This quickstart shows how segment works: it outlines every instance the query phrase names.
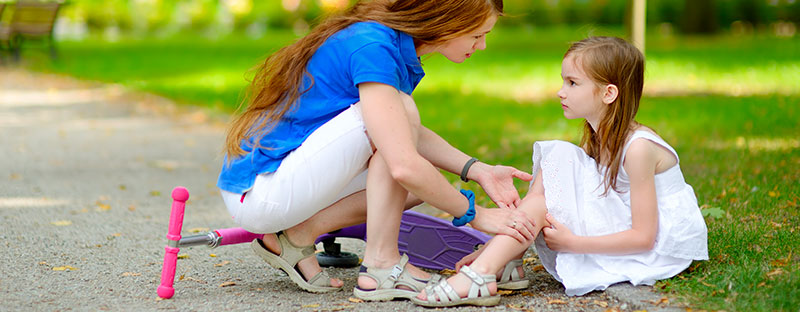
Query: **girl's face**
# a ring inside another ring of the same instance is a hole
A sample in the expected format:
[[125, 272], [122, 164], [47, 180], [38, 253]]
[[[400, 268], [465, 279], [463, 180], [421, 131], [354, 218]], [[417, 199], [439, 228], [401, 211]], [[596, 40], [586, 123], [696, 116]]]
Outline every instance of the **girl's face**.
[[486, 43], [485, 39], [487, 34], [492, 30], [497, 20], [497, 16], [492, 15], [485, 21], [483, 25], [473, 32], [446, 41], [437, 47], [437, 51], [449, 60], [456, 63], [462, 63], [468, 58], [477, 50], [484, 50], [486, 47]]
[[569, 119], [584, 118], [594, 127], [601, 118], [605, 106], [602, 100], [597, 84], [589, 78], [573, 55], [568, 55], [562, 62], [562, 75], [563, 83], [561, 88], [557, 94], [560, 99], [561, 105], [564, 112], [564, 116]]

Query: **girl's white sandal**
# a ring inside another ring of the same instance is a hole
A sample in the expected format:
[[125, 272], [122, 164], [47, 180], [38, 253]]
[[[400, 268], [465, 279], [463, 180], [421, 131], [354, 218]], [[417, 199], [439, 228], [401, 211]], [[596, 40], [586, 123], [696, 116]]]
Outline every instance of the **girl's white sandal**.
[[521, 277], [518, 271], [518, 268], [522, 267], [523, 263], [524, 263], [522, 259], [515, 259], [506, 264], [502, 272], [501, 277], [497, 284], [497, 289], [510, 290], [517, 290], [524, 289], [528, 288], [529, 284], [529, 280], [527, 278]]
[[468, 266], [463, 266], [459, 273], [466, 275], [472, 281], [466, 298], [461, 298], [447, 281], [446, 279], [435, 286], [425, 288], [426, 292], [426, 300], [422, 300], [415, 297], [411, 299], [415, 304], [426, 307], [446, 307], [464, 305], [487, 306], [493, 306], [498, 305], [501, 299], [499, 295], [491, 295], [488, 286], [489, 283], [497, 282], [494, 274], [481, 275], [477, 273]]

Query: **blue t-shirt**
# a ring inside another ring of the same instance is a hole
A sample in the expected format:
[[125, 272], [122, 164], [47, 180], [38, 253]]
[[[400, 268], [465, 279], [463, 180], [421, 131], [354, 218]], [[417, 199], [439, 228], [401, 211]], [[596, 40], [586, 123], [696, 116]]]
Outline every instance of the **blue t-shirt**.
[[[253, 151], [252, 139], [242, 141], [241, 146], [248, 154], [237, 158], [227, 165], [227, 156], [217, 183], [220, 189], [234, 193], [243, 193], [251, 188], [258, 174], [274, 172], [288, 154], [300, 146], [313, 131], [359, 100], [358, 84], [366, 82], [377, 82], [392, 86], [401, 91], [410, 95], [424, 75], [412, 37], [405, 33], [395, 30], [376, 22], [358, 22], [332, 35], [318, 49], [311, 58], [307, 66], [307, 70], [313, 78], [313, 86], [297, 100], [293, 109], [287, 112], [271, 131], [260, 140], [261, 147]], [[305, 78], [299, 90], [305, 90], [311, 83], [311, 79]]]

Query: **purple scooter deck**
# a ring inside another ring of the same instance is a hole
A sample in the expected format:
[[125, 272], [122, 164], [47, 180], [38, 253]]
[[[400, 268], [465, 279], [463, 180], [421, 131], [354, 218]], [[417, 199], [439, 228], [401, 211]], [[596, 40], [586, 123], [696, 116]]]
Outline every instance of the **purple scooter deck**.
[[487, 243], [491, 236], [467, 226], [456, 227], [446, 220], [413, 211], [406, 211], [403, 215], [400, 229], [398, 246], [401, 253], [406, 253], [409, 257], [409, 262], [416, 266], [435, 270], [448, 269], [454, 269], [457, 262], [465, 256], [473, 252], [478, 245]]
[[[473, 252], [478, 245], [487, 243], [491, 236], [467, 226], [455, 227], [449, 221], [414, 211], [405, 211], [401, 220], [398, 245], [400, 252], [408, 254], [410, 263], [416, 266], [435, 270], [454, 269], [456, 263], [465, 256]], [[315, 244], [329, 238], [343, 237], [360, 239], [366, 241], [366, 224], [360, 224], [322, 235], [317, 238]]]

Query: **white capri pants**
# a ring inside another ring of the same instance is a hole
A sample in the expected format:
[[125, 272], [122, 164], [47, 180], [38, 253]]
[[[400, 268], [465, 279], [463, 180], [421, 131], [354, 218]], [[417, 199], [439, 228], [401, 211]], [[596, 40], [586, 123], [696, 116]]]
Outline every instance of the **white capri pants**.
[[221, 190], [222, 197], [229, 212], [236, 223], [246, 230], [256, 233], [273, 233], [290, 228], [308, 219], [319, 211], [352, 194], [366, 188], [366, 173], [368, 162], [373, 153], [363, 120], [359, 104], [354, 104], [316, 130], [296, 149], [287, 156], [275, 172], [258, 175], [251, 190], [246, 193], [242, 202], [242, 195]]

